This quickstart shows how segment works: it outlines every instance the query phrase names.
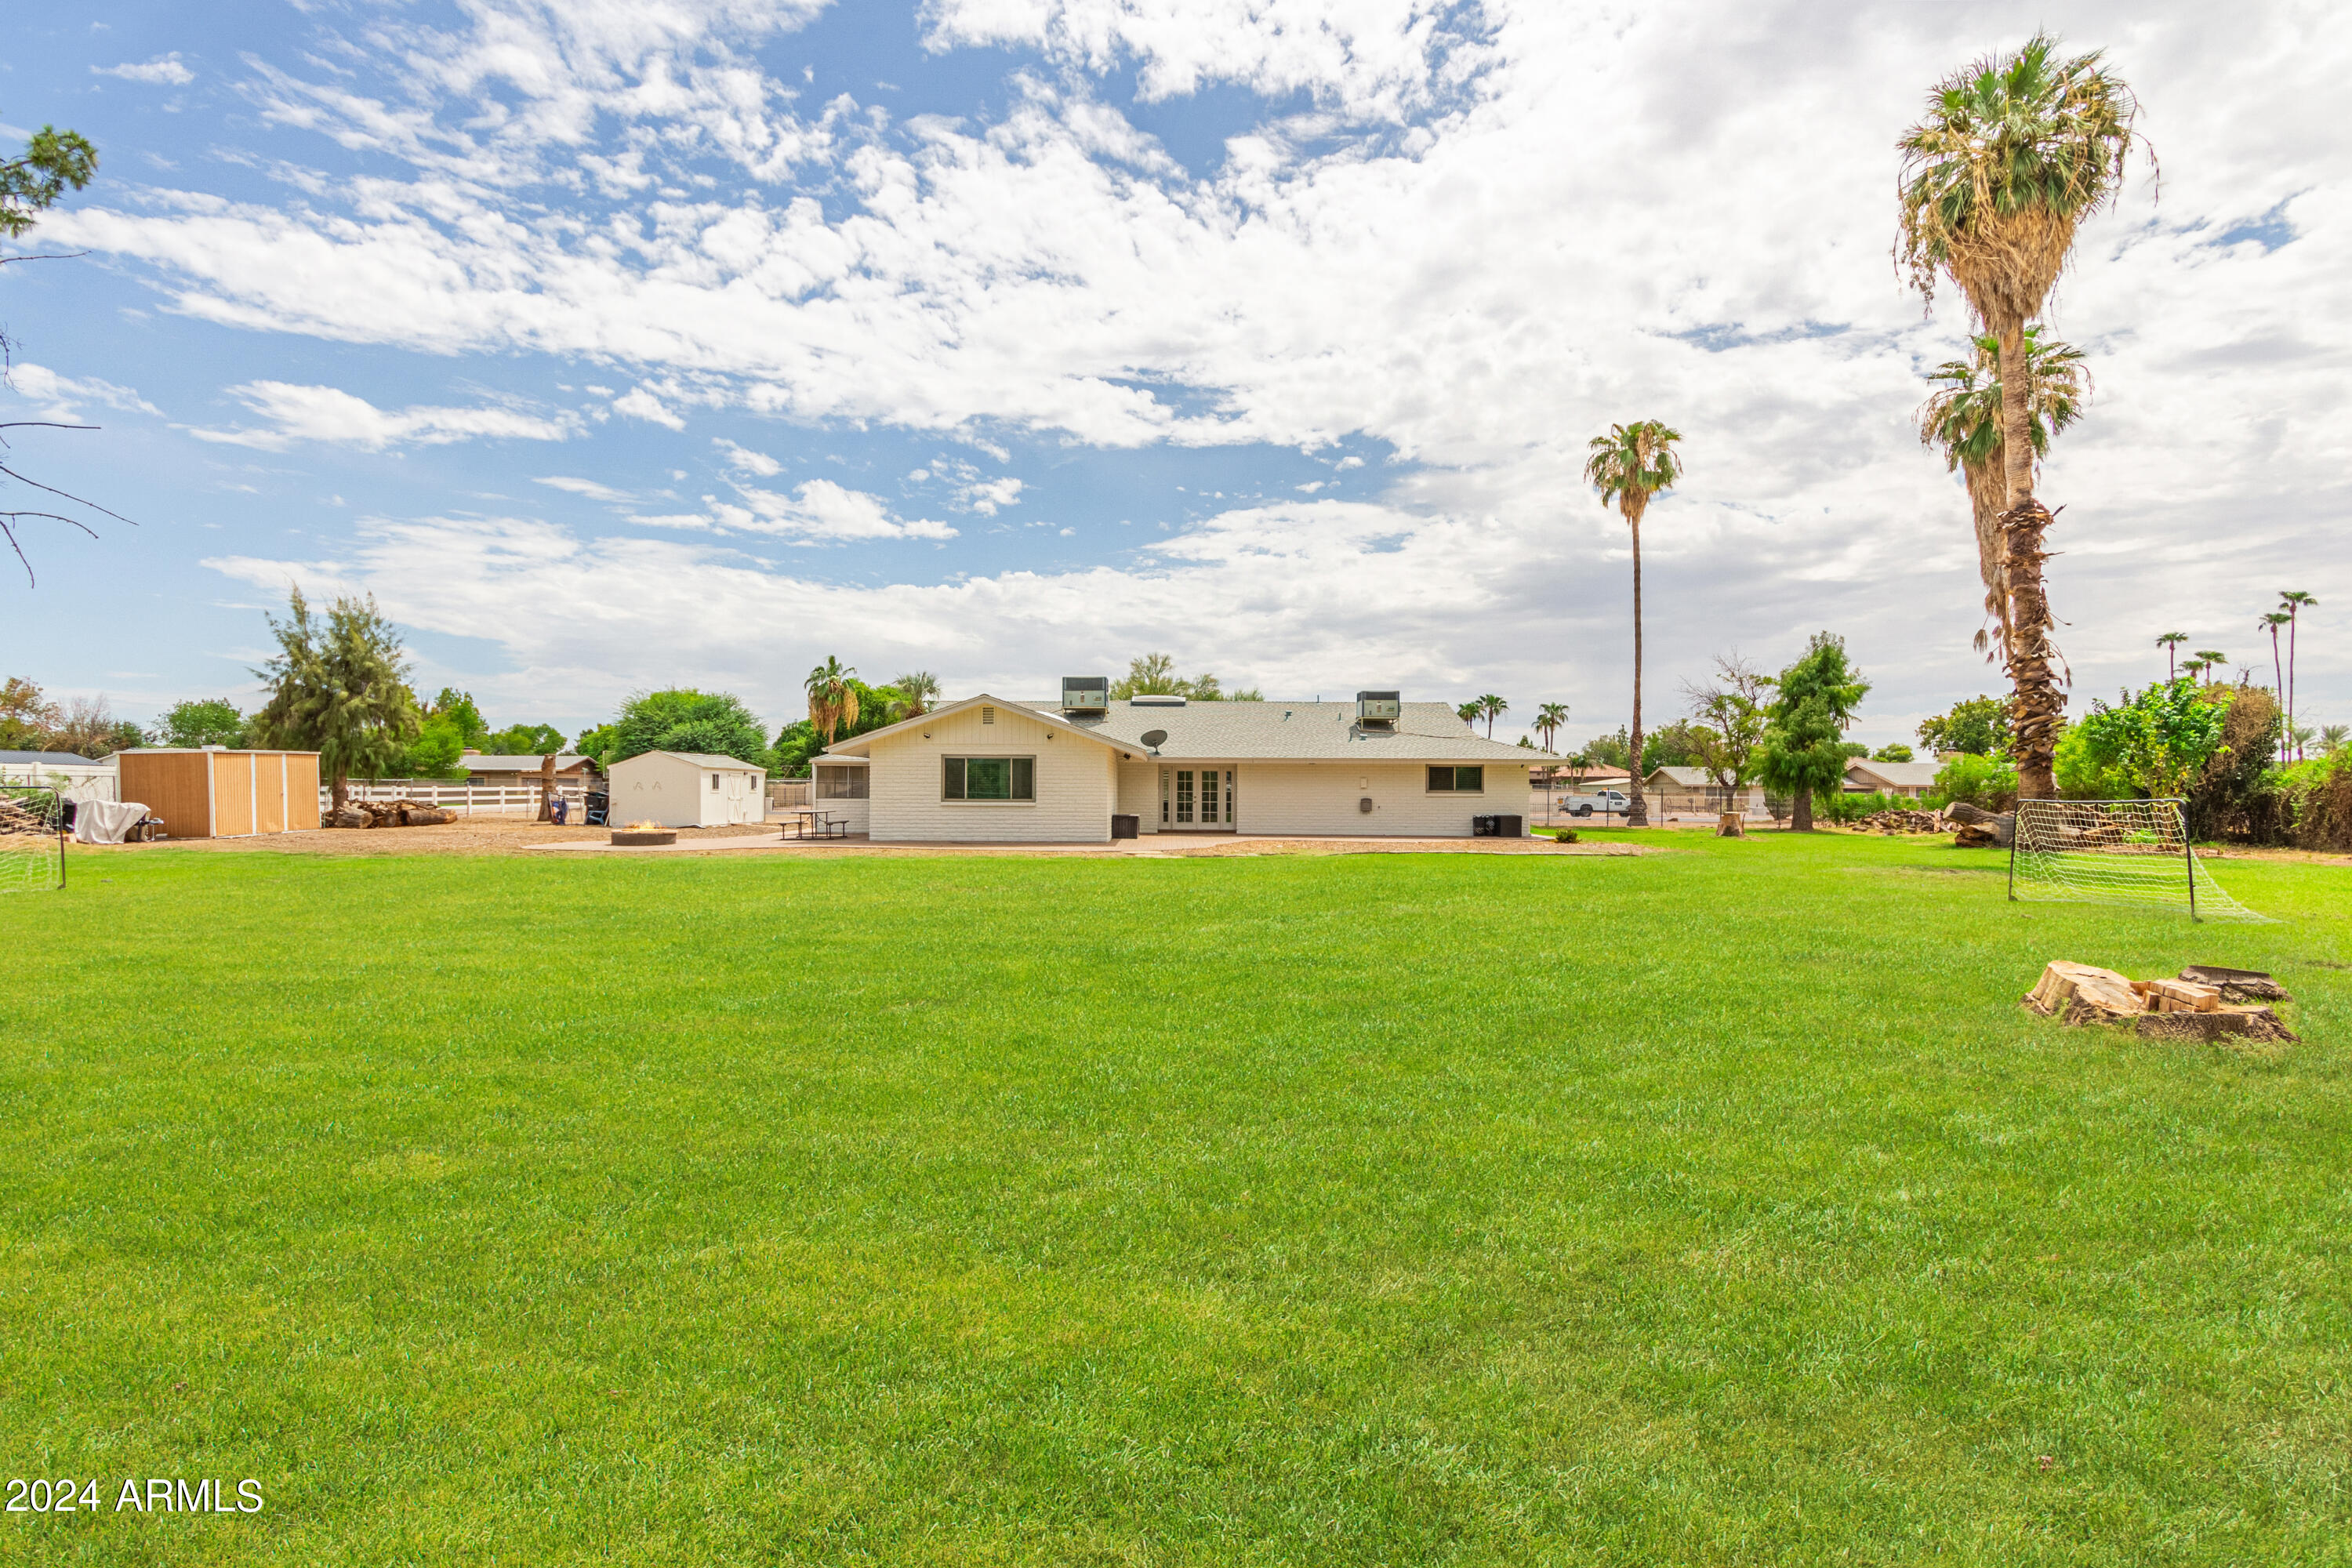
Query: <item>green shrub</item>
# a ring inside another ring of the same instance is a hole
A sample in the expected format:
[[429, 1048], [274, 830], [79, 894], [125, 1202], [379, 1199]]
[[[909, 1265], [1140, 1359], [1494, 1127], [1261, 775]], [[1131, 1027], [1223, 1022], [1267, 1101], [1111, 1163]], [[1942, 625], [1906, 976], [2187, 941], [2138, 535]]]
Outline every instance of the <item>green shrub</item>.
[[2006, 756], [1961, 753], [1949, 758], [1937, 775], [1930, 800], [1937, 804], [1965, 803], [1989, 811], [2004, 812], [2014, 807], [2018, 791], [2018, 773], [2013, 764]]

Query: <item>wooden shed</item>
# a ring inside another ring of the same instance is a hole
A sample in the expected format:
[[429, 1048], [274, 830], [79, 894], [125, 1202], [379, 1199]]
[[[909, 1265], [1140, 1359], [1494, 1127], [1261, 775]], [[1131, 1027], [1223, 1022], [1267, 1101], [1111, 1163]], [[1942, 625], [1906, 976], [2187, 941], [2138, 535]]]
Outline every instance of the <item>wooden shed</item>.
[[173, 838], [231, 837], [317, 829], [320, 826], [319, 753], [308, 752], [235, 751], [217, 749], [135, 749], [118, 753], [120, 800], [142, 804], [164, 824], [164, 832]]

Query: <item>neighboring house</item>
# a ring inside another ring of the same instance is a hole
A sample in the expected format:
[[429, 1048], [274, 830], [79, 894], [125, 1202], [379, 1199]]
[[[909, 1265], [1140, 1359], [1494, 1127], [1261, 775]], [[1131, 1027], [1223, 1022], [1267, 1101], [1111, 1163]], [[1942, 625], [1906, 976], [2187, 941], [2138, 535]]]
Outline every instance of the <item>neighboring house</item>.
[[97, 762], [73, 753], [20, 751], [0, 751], [0, 784], [57, 788], [68, 801], [115, 800], [117, 793], [118, 763], [116, 755]]
[[1929, 794], [1942, 764], [1938, 763], [1896, 763], [1853, 759], [1846, 769], [1843, 788], [1845, 793], [1876, 793], [1915, 798]]
[[[529, 785], [541, 777], [542, 760], [541, 755], [495, 755], [468, 751], [457, 759], [457, 764], [468, 770], [468, 784], [489, 785]], [[579, 784], [595, 775], [597, 768], [593, 759], [574, 754], [560, 754], [556, 760], [556, 777], [562, 784]]]
[[1736, 792], [1725, 790], [1704, 767], [1663, 766], [1654, 769], [1645, 780], [1645, 794], [1653, 806], [1661, 813], [1722, 815], [1726, 810], [1760, 816], [1768, 812], [1763, 785], [1753, 782]]
[[649, 820], [668, 826], [709, 826], [765, 821], [765, 769], [731, 757], [706, 754], [650, 752], [614, 763], [609, 773], [609, 820], [615, 826]]
[[1190, 702], [1179, 696], [1108, 700], [1106, 679], [1066, 680], [1060, 708], [982, 695], [842, 742], [814, 761], [818, 809], [832, 809], [878, 841], [1106, 842], [1116, 816], [1135, 816], [1139, 832], [1470, 837], [1475, 816], [1525, 816], [1529, 765], [1558, 762], [1551, 754], [1480, 738], [1444, 702], [1402, 702], [1396, 693], [1360, 692], [1357, 702]]

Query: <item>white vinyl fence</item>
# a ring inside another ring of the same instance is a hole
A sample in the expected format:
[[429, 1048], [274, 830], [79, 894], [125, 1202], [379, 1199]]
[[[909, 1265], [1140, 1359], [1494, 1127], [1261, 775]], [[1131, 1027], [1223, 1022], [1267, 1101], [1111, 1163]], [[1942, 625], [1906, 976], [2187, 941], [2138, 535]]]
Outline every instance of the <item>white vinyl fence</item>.
[[[347, 785], [347, 796], [353, 800], [386, 801], [399, 799], [420, 801], [450, 808], [465, 815], [504, 813], [536, 814], [541, 794], [537, 783], [523, 786], [470, 784], [464, 782], [383, 780], [370, 782], [352, 779]], [[576, 778], [556, 780], [556, 795], [583, 807], [587, 785]], [[322, 784], [320, 795], [322, 812], [331, 807], [331, 788]]]

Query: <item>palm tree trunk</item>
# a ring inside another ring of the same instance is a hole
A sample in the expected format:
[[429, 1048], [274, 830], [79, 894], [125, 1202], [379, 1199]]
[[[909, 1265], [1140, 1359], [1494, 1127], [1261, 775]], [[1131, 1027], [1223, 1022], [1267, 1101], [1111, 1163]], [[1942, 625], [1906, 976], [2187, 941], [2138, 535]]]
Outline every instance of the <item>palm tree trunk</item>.
[[2281, 668], [2278, 635], [2273, 625], [2271, 628], [2273, 645], [2274, 679], [2278, 694], [2288, 716], [2285, 731], [2281, 737], [2279, 754], [2283, 763], [2290, 759], [2293, 746], [2292, 706], [2286, 679]]
[[2022, 799], [2054, 798], [2053, 748], [2065, 705], [2055, 670], [2043, 563], [2048, 555], [2042, 546], [2052, 517], [2033, 495], [2033, 463], [2030, 435], [2030, 378], [2021, 318], [2000, 323], [1998, 330], [2002, 393], [2003, 454], [2008, 507], [2003, 519], [2005, 566], [2010, 605], [2008, 668], [2013, 686], [2011, 725]]
[[1633, 686], [1630, 738], [1628, 805], [1625, 826], [1647, 827], [1646, 798], [1641, 771], [1643, 747], [1642, 708], [1643, 658], [1642, 578], [1639, 534], [1641, 510], [1638, 506], [1627, 512], [1632, 539], [1633, 604]]
[[[2290, 622], [2286, 680], [2284, 695], [2287, 717], [2287, 727], [2291, 735], [2294, 722], [2294, 656], [2295, 636], [2300, 605], [2290, 605]], [[2299, 743], [2295, 748], [2296, 760], [2301, 760], [2301, 749]]]
[[[2009, 637], [2010, 611], [2006, 575], [2005, 545], [2000, 525], [2005, 504], [2005, 469], [2001, 464], [2004, 447], [1997, 447], [1983, 462], [1963, 464], [1963, 476], [1970, 502], [1979, 556], [1980, 578], [1986, 592], [1985, 606], [1994, 624], [1993, 644], [1988, 650], [1992, 659], [2005, 659]], [[1984, 647], [1986, 640], [1980, 634], [1979, 647]]]

